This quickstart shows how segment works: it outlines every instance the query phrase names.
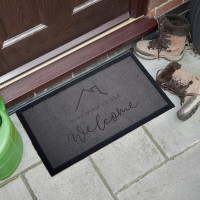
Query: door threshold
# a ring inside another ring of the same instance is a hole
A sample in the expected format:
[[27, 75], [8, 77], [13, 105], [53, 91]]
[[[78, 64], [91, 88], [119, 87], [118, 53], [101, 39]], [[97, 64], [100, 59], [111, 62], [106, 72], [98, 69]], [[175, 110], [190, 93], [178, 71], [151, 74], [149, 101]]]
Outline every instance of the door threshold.
[[38, 66], [23, 74], [1, 85], [0, 86], [0, 94], [3, 96], [6, 106], [9, 106], [26, 97], [50, 85], [64, 77], [70, 73], [88, 64], [106, 54], [123, 45], [133, 41], [146, 34], [156, 29], [157, 23], [155, 19], [146, 17], [142, 17], [139, 19], [131, 19], [123, 23], [128, 23], [124, 26], [113, 27], [114, 31], [103, 33], [103, 36], [96, 37], [88, 41], [84, 44], [80, 45], [80, 47], [76, 47], [56, 57], [43, 64]]

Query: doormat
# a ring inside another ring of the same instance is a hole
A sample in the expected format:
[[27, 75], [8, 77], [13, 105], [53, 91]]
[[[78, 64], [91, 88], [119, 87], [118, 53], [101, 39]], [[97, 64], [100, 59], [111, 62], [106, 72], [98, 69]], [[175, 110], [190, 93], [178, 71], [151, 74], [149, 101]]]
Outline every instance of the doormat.
[[142, 65], [132, 53], [126, 53], [86, 74], [46, 95], [17, 111], [17, 115], [22, 123], [39, 155], [49, 172], [52, 176], [82, 159], [133, 130], [175, 106], [172, 103], [151, 77]]

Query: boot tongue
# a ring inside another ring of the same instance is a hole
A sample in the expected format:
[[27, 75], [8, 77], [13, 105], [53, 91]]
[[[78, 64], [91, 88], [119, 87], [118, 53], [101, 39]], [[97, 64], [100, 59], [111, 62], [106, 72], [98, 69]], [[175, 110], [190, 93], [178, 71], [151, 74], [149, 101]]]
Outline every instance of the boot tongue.
[[[161, 71], [161, 74], [156, 76], [156, 81], [163, 89], [167, 90], [173, 94], [179, 96], [181, 100], [181, 105], [184, 103], [186, 95], [187, 96], [194, 96], [194, 94], [192, 93], [188, 93], [187, 89], [193, 84], [193, 81], [190, 81], [186, 82], [181, 78], [179, 78], [184, 76], [178, 76], [181, 74], [176, 72], [180, 72], [180, 69], [176, 69], [180, 67], [178, 64], [177, 66], [175, 65], [179, 63], [170, 63], [162, 73]], [[175, 71], [171, 70], [174, 69]]]
[[149, 42], [148, 48], [151, 49], [158, 49], [158, 57], [159, 59], [159, 55], [162, 50], [166, 51], [169, 47], [168, 45], [170, 45], [170, 40], [168, 40], [169, 36], [166, 34], [163, 26], [162, 23], [164, 20], [165, 19], [161, 19], [160, 21], [159, 19], [158, 28], [157, 35], [157, 39], [153, 39], [153, 40]]
[[179, 79], [180, 77], [183, 83], [187, 83], [187, 84], [193, 79], [193, 75], [190, 73], [182, 69], [179, 69], [175, 71], [173, 75], [174, 76], [178, 77]]

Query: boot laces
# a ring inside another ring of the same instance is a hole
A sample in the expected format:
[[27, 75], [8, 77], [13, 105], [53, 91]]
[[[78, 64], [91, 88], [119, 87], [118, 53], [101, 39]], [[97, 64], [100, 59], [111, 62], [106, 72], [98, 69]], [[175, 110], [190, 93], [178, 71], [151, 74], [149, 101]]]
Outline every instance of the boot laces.
[[157, 38], [150, 41], [148, 47], [148, 49], [157, 49], [158, 51], [158, 58], [160, 57], [160, 53], [162, 50], [167, 51], [165, 50], [169, 51], [169, 52], [172, 50], [167, 50], [170, 47], [167, 45], [170, 45], [170, 41], [171, 40], [167, 39], [171, 37], [165, 33], [164, 30], [163, 25], [162, 27], [162, 22], [158, 21], [158, 29], [156, 33], [157, 33]]
[[[187, 96], [195, 96], [200, 94], [191, 93], [187, 93], [187, 89], [193, 84], [193, 81], [189, 81], [189, 82], [184, 81], [180, 78], [179, 78], [175, 75], [173, 75], [169, 82], [164, 82], [160, 84], [159, 84], [163, 89], [167, 90], [171, 93], [180, 97], [181, 101], [181, 106], [184, 103], [186, 95]], [[157, 79], [159, 72], [163, 70], [159, 70], [157, 73], [156, 78]]]

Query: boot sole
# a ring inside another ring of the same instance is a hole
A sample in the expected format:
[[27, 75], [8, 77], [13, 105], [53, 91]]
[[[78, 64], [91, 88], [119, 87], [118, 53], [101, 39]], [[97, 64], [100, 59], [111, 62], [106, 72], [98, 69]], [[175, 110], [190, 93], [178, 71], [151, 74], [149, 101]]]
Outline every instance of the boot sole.
[[[160, 56], [160, 58], [164, 58], [169, 61], [177, 61], [181, 60], [184, 54], [183, 53], [179, 56]], [[159, 58], [155, 56], [147, 56], [142, 54], [137, 51], [136, 50], [134, 47], [134, 51], [139, 57], [149, 60], [153, 60]]]
[[194, 114], [197, 110], [200, 105], [200, 100], [192, 109], [190, 113], [188, 115], [182, 116], [181, 116], [177, 113], [178, 120], [179, 119], [183, 121], [185, 121], [194, 115]]

